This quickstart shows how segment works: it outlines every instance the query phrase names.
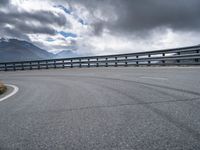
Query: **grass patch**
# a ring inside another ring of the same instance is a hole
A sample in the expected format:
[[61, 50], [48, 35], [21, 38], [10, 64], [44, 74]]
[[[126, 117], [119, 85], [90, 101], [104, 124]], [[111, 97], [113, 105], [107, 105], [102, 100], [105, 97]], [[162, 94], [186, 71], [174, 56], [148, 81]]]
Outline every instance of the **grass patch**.
[[7, 88], [4, 84], [0, 82], [0, 95], [4, 93], [5, 91], [6, 93]]

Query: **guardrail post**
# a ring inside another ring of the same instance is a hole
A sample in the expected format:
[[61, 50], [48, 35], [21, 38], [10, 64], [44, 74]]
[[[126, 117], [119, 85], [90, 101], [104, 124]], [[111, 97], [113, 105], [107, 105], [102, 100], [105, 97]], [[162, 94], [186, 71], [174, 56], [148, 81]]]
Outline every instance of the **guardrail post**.
[[[196, 57], [195, 62], [199, 62], [199, 59], [197, 58]], [[197, 50], [196, 53], [199, 53], [199, 50]]]
[[[165, 60], [162, 60], [162, 63], [165, 64]], [[165, 57], [165, 53], [163, 53], [162, 56]]]
[[24, 65], [25, 64], [21, 63], [21, 70], [24, 70]]
[[[137, 60], [136, 62], [136, 66], [140, 65], [139, 64]], [[137, 55], [136, 58], [137, 59], [140, 57]]]
[[79, 66], [81, 69], [82, 66], [81, 59], [79, 59]]
[[115, 67], [119, 66], [118, 65], [117, 61], [117, 57], [115, 57]]
[[40, 62], [38, 60], [37, 64], [37, 68], [39, 71], [40, 67]]
[[48, 69], [48, 61], [46, 61], [46, 69]]
[[125, 66], [129, 65], [128, 64], [127, 60], [127, 56], [125, 56]]
[[[151, 63], [151, 61], [148, 61], [148, 65], [152, 64]], [[151, 56], [151, 54], [149, 54], [148, 57], [149, 59]]]
[[96, 67], [99, 67], [98, 58], [96, 58], [97, 64], [96, 62]]
[[108, 58], [106, 58], [106, 66], [104, 67], [108, 67], [108, 61], [107, 63]]
[[54, 60], [54, 68], [56, 68], [56, 60]]
[[[176, 62], [179, 63], [180, 63], [180, 60], [177, 59]], [[180, 52], [177, 52], [177, 55], [180, 55]]]
[[71, 68], [73, 68], [73, 60], [71, 58]]
[[16, 71], [16, 67], [14, 62], [13, 67], [14, 71]]
[[64, 60], [62, 60], [62, 68], [65, 68]]
[[30, 64], [30, 70], [32, 70], [32, 62], [28, 63]]
[[3, 71], [7, 71], [7, 64], [5, 64], [5, 70]]
[[88, 67], [90, 67], [90, 59], [88, 59]]

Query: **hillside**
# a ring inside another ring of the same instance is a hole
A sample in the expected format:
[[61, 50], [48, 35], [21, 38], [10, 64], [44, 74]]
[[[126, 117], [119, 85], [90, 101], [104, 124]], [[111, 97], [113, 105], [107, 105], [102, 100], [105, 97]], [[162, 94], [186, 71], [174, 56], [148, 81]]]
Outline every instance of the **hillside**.
[[15, 39], [2, 39], [4, 38], [0, 39], [0, 62], [18, 61], [31, 60], [43, 59], [47, 59], [54, 58], [55, 56], [55, 55], [34, 45], [33, 44], [26, 41], [23, 41]]

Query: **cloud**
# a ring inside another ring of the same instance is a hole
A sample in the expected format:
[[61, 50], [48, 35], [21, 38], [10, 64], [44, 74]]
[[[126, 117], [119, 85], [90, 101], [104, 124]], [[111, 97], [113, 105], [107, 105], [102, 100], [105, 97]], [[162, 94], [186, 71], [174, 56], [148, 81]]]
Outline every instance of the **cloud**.
[[[143, 0], [145, 1], [137, 0], [101, 0], [103, 1], [97, 0], [76, 0], [71, 3], [78, 3], [85, 6], [101, 23], [95, 23], [93, 24], [95, 31], [100, 35], [99, 31], [104, 31], [100, 27], [107, 28], [113, 32], [126, 34], [129, 33], [145, 34], [147, 32], [159, 27], [164, 27], [182, 31], [191, 31], [191, 30], [195, 31], [200, 30], [200, 16], [199, 18], [200, 11], [199, 7], [200, 7], [200, 0], [175, 0], [171, 1], [161, 0]], [[113, 20], [111, 18], [115, 15], [117, 19]], [[98, 17], [97, 12], [98, 11], [100, 12]], [[103, 18], [108, 18], [107, 20]], [[100, 29], [102, 30], [95, 30]]]
[[104, 23], [102, 22], [96, 22], [92, 24], [93, 31], [94, 35], [97, 35], [98, 36], [102, 34], [104, 27]]
[[65, 13], [70, 14], [71, 14], [72, 10], [69, 8], [67, 8], [61, 5], [55, 5], [54, 7], [62, 9]]
[[9, 27], [4, 27], [4, 29], [1, 29], [0, 27], [0, 34], [5, 36], [2, 37], [15, 38], [22, 39], [27, 41], [31, 41], [30, 40], [29, 36], [24, 33], [21, 33], [21, 31], [17, 29], [14, 30]]
[[50, 0], [33, 0], [9, 0], [11, 1], [1, 0], [0, 5], [4, 6], [0, 11], [0, 34], [11, 38], [13, 37], [28, 40], [33, 43], [54, 52], [66, 49], [75, 49], [82, 54], [104, 54], [132, 52], [149, 49], [148, 50], [174, 47], [179, 46], [186, 46], [198, 44], [200, 29], [200, 8], [200, 0], [175, 0], [171, 1], [163, 0], [56, 0], [58, 1]]
[[[160, 0], [143, 0], [145, 1], [137, 0], [76, 0], [70, 1], [72, 5], [77, 5], [82, 8], [85, 7], [89, 13], [86, 17], [91, 19], [90, 25], [91, 31], [94, 35], [90, 34], [80, 41], [79, 42], [81, 49], [91, 49], [91, 52], [98, 54], [117, 53], [130, 52], [134, 52], [138, 50], [153, 49], [171, 48], [178, 46], [185, 46], [194, 45], [199, 43], [199, 38], [198, 34], [200, 31], [200, 20], [199, 16], [200, 12], [200, 0], [176, 0], [172, 1]], [[188, 37], [181, 37], [186, 36]]]
[[191, 1], [183, 0], [175, 0], [171, 1], [161, 0], [155, 0], [145, 1], [145, 3], [139, 0], [133, 0], [135, 1], [127, 0], [126, 4], [121, 3], [119, 10], [126, 10], [119, 13], [118, 14], [119, 18], [116, 23], [111, 23], [110, 27], [112, 28], [113, 27], [118, 30], [131, 32], [132, 31], [140, 32], [143, 31], [145, 32], [154, 29], [158, 27], [167, 27], [171, 28], [175, 30], [199, 30], [200, 23], [200, 19], [198, 14], [200, 14], [200, 8], [199, 10], [200, 2], [200, 1], [196, 0], [189, 0]]
[[[52, 24], [60, 26], [64, 26], [68, 23], [64, 15], [57, 13], [58, 14], [51, 12], [45, 11], [27, 12], [20, 12], [16, 10], [17, 11], [11, 12], [6, 13], [1, 11], [0, 12], [0, 20], [1, 20], [0, 24], [3, 25], [10, 24], [10, 25], [15, 27], [19, 27], [19, 28], [23, 26], [26, 29], [28, 29], [28, 26], [30, 27], [29, 29], [31, 29], [31, 27], [36, 28], [35, 26], [36, 26], [39, 28], [45, 29], [44, 28], [45, 26], [43, 25], [52, 25]], [[36, 31], [40, 31], [40, 29], [36, 30], [35, 28]], [[36, 24], [40, 24], [38, 26]], [[45, 27], [48, 28], [48, 27], [49, 26]], [[35, 25], [34, 24], [35, 22]]]
[[0, 3], [0, 7], [3, 6], [8, 5], [9, 4], [9, 0], [1, 0]]

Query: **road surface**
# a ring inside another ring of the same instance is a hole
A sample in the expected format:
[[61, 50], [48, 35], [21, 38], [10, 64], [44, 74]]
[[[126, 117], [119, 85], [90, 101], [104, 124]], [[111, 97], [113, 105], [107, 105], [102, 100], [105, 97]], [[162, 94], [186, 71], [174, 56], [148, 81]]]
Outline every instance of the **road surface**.
[[15, 95], [5, 100], [0, 102], [0, 149], [39, 150], [51, 149], [84, 150], [116, 150], [127, 150], [131, 149], [146, 150], [164, 149], [177, 150], [196, 150], [200, 149], [200, 67], [120, 67], [118, 68], [83, 68], [42, 70], [7, 72], [0, 72], [0, 79], [5, 83], [15, 85], [20, 89]]

